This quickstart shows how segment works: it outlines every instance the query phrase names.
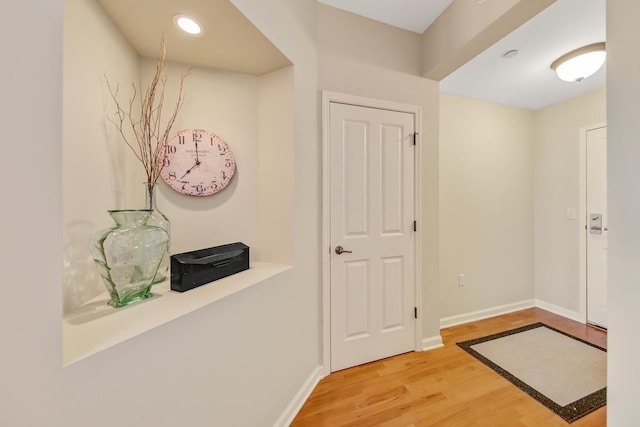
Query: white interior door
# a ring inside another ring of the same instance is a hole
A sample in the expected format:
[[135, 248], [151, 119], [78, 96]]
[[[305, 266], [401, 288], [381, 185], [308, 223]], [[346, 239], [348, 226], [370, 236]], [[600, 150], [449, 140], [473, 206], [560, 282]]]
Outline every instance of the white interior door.
[[586, 145], [586, 195], [587, 229], [586, 244], [587, 254], [586, 258], [587, 272], [586, 276], [587, 286], [587, 322], [602, 327], [607, 327], [607, 250], [608, 246], [607, 215], [607, 140], [606, 127], [587, 130]]
[[331, 370], [334, 371], [413, 350], [415, 337], [414, 300], [415, 283], [414, 180], [414, 114], [335, 103], [330, 105], [330, 205], [331, 272], [330, 276], [331, 324]]

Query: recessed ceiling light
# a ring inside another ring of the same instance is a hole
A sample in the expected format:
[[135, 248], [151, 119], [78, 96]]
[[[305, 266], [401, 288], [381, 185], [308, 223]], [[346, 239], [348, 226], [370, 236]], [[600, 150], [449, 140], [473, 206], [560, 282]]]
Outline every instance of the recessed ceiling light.
[[561, 80], [569, 82], [579, 82], [592, 75], [598, 71], [603, 65], [606, 58], [605, 43], [601, 42], [585, 46], [570, 52], [562, 56], [552, 63], [551, 67], [556, 73]]
[[501, 56], [506, 59], [510, 59], [518, 55], [519, 51], [520, 50], [514, 49], [506, 52]]
[[202, 28], [198, 22], [192, 18], [186, 15], [174, 15], [173, 19], [174, 23], [178, 28], [187, 33], [191, 35], [197, 36], [201, 36], [204, 32]]

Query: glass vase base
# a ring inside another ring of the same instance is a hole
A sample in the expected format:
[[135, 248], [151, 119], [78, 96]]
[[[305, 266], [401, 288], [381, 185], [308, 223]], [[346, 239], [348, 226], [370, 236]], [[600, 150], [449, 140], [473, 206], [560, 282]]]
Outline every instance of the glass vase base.
[[133, 303], [145, 300], [154, 296], [150, 291], [150, 287], [147, 289], [143, 290], [126, 295], [121, 298], [112, 298], [107, 304], [113, 307], [118, 308], [123, 307]]

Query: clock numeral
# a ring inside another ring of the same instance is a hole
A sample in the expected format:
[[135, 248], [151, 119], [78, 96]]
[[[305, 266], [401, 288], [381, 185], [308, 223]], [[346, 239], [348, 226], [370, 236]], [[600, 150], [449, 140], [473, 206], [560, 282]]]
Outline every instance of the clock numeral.
[[[236, 167], [236, 162], [234, 158], [232, 149], [224, 140], [214, 133], [204, 130], [192, 128], [187, 130], [180, 131], [166, 141], [158, 158], [158, 164], [162, 169], [161, 174], [164, 179], [172, 188], [178, 192], [192, 196], [202, 196], [212, 194], [224, 189], [232, 178]], [[192, 166], [185, 170], [186, 165]], [[208, 149], [205, 145], [208, 139]]]

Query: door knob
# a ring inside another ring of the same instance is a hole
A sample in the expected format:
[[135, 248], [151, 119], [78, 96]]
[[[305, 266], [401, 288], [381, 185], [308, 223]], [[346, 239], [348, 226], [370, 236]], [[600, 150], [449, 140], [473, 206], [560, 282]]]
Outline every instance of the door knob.
[[341, 246], [337, 246], [335, 249], [335, 253], [339, 255], [341, 255], [343, 253], [352, 253], [352, 251], [346, 250]]

